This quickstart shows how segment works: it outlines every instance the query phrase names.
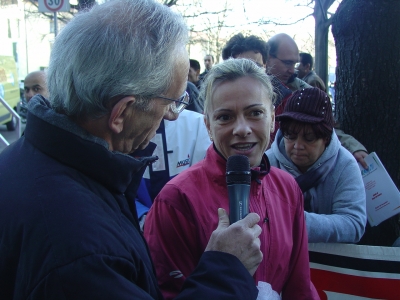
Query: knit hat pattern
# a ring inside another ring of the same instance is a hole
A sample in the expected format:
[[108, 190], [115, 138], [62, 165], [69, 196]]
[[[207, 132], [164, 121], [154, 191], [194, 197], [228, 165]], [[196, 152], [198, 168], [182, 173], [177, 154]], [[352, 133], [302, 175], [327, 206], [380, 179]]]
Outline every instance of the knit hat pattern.
[[285, 106], [283, 113], [277, 116], [276, 119], [281, 122], [284, 119], [291, 119], [302, 122], [314, 124], [322, 123], [329, 128], [333, 128], [334, 124], [334, 121], [330, 99], [327, 94], [318, 88], [308, 88], [296, 91], [289, 97]]

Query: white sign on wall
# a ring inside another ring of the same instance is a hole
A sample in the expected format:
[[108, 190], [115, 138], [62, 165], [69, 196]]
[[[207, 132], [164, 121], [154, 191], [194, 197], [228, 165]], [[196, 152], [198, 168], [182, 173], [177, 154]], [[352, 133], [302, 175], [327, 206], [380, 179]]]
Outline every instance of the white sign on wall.
[[38, 0], [39, 6], [39, 12], [68, 12], [70, 11], [70, 7], [69, 0]]

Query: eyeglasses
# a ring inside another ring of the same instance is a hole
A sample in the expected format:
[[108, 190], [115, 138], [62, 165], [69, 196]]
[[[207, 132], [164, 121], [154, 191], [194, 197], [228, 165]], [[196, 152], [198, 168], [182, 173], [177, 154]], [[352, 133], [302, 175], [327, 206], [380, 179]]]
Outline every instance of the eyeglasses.
[[296, 66], [295, 65], [299, 62], [296, 61], [295, 63], [295, 61], [287, 60], [282, 60], [277, 57], [278, 56], [272, 55], [271, 56], [277, 59], [283, 63], [287, 68], [291, 68]]
[[[320, 139], [313, 133], [307, 133], [301, 136], [302, 140], [309, 144], [313, 143], [317, 140]], [[285, 139], [291, 142], [295, 142], [298, 138], [299, 136], [300, 135], [289, 132], [284, 132], [283, 135]]]
[[189, 103], [190, 97], [189, 99], [189, 94], [185, 91], [183, 95], [177, 99], [173, 99], [162, 96], [158, 96], [155, 98], [159, 98], [170, 101], [173, 101], [173, 103], [171, 103], [171, 109], [173, 113], [178, 114], [184, 110]]

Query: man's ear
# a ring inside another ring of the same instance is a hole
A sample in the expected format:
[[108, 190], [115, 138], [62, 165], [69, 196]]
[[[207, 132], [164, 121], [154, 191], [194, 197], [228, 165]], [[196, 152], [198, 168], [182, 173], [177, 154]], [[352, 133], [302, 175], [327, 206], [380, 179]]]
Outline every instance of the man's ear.
[[311, 71], [310, 64], [311, 63], [307, 63], [305, 66], [308, 71]]
[[209, 119], [207, 115], [204, 115], [204, 122], [208, 132], [210, 140], [213, 141], [212, 133], [211, 132], [210, 127], [211, 129]]
[[118, 134], [118, 133], [122, 132], [124, 124], [125, 119], [127, 115], [127, 112], [130, 107], [135, 101], [135, 97], [131, 96], [127, 96], [118, 101], [112, 108], [108, 122], [109, 127], [114, 133]]

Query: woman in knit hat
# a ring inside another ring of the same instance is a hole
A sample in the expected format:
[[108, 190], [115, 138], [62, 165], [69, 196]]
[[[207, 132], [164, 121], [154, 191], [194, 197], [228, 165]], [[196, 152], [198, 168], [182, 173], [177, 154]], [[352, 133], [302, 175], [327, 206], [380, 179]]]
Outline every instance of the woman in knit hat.
[[364, 186], [359, 168], [356, 161], [350, 152], [342, 147], [333, 129], [334, 123], [331, 104], [328, 95], [316, 87], [297, 91], [289, 98], [283, 113], [276, 117], [281, 125], [271, 149], [267, 150], [267, 155], [272, 165], [288, 172], [295, 178], [303, 192], [306, 223], [309, 242], [331, 242], [354, 243], [360, 240], [364, 232], [366, 223], [366, 199]]

